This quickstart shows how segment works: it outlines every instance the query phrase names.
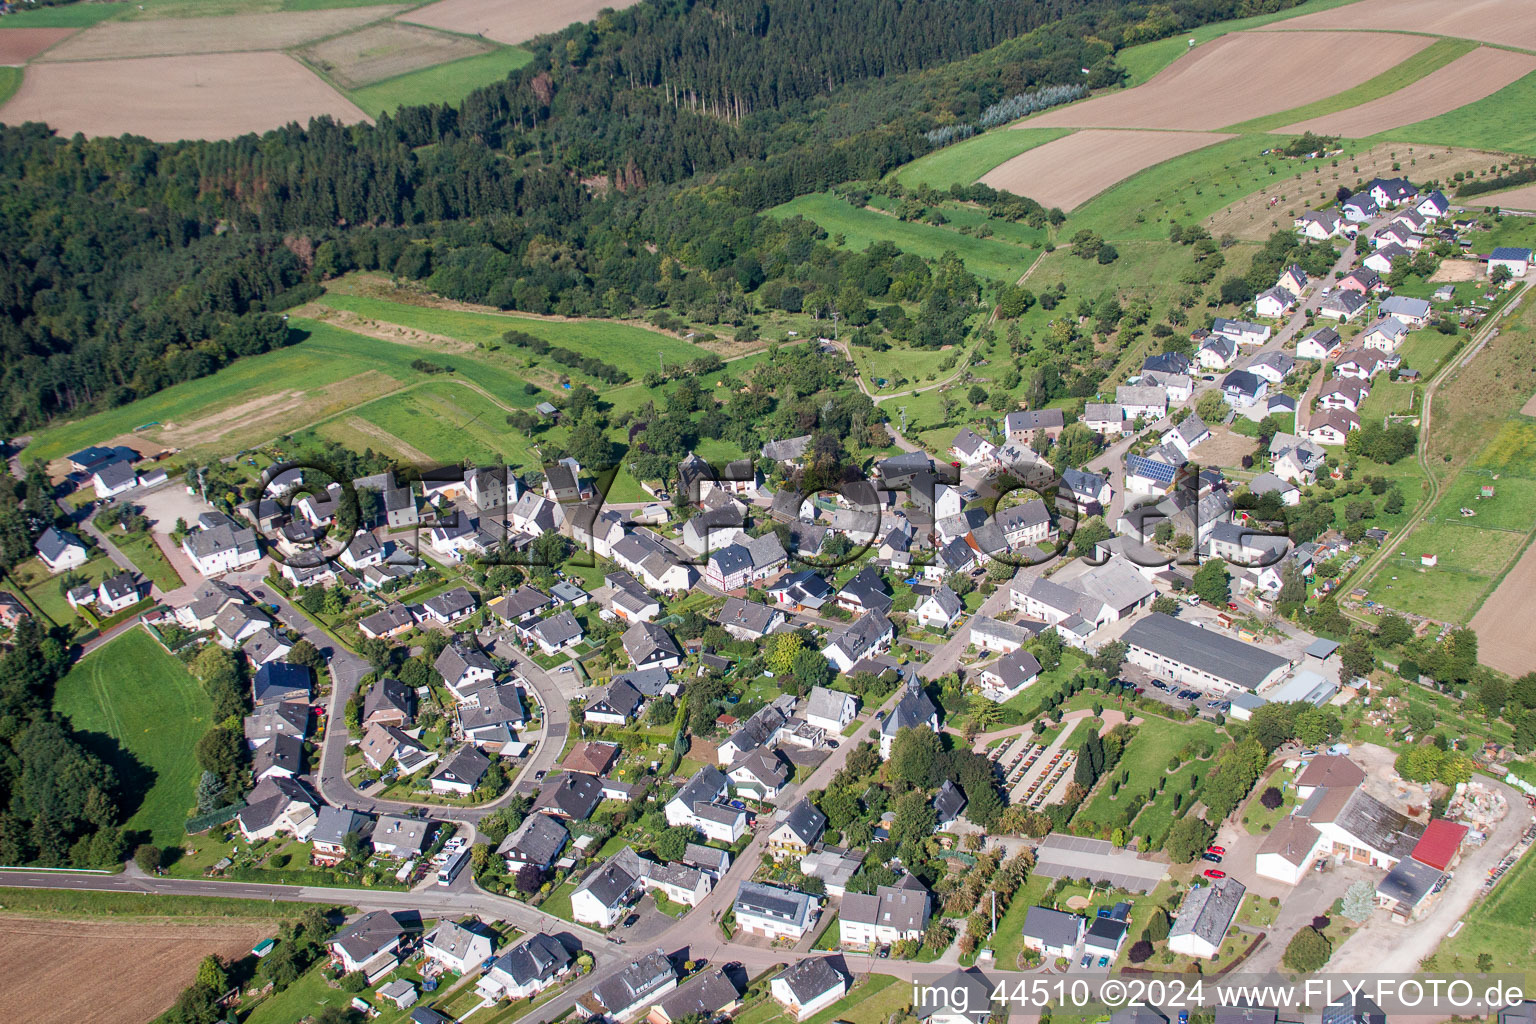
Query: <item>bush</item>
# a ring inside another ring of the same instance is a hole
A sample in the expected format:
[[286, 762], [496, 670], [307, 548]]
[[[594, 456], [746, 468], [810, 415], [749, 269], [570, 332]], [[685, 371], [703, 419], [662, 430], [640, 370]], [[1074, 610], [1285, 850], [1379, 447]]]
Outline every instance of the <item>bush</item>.
[[143, 871], [151, 874], [160, 868], [163, 862], [163, 854], [160, 848], [154, 845], [145, 843], [138, 846], [134, 851], [133, 857], [136, 865]]
[[1331, 955], [1331, 943], [1317, 928], [1309, 926], [1298, 931], [1286, 948], [1282, 958], [1283, 964], [1288, 968], [1297, 972], [1308, 973], [1315, 972], [1323, 967]]
[[1146, 962], [1153, 955], [1154, 949], [1152, 943], [1145, 940], [1140, 940], [1133, 944], [1128, 952], [1128, 958], [1131, 963], [1138, 964]]
[[363, 991], [367, 986], [367, 978], [361, 971], [354, 971], [346, 974], [340, 979], [340, 987], [344, 992], [355, 993]]
[[1279, 789], [1271, 786], [1266, 789], [1261, 796], [1260, 802], [1263, 807], [1269, 810], [1274, 810], [1280, 807], [1283, 802], [1283, 796]]

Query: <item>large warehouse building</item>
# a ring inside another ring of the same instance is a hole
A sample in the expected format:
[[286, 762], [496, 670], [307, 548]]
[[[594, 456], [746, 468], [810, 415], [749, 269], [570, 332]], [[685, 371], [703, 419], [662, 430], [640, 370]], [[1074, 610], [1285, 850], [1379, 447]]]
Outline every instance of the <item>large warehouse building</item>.
[[1281, 679], [1293, 664], [1284, 658], [1258, 647], [1161, 613], [1155, 613], [1133, 624], [1122, 637], [1128, 646], [1127, 658], [1129, 662], [1159, 677], [1220, 692], [1239, 690], [1251, 692]]

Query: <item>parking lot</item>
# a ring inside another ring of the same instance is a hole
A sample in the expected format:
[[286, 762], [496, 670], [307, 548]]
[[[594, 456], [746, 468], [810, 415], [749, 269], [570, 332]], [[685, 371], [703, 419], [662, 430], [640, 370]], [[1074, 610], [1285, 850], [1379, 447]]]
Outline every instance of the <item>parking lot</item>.
[[1172, 683], [1154, 676], [1135, 666], [1127, 664], [1123, 667], [1122, 678], [1140, 689], [1139, 695], [1156, 700], [1174, 709], [1183, 710], [1194, 705], [1199, 713], [1207, 717], [1230, 712], [1230, 702], [1222, 697], [1210, 694], [1196, 687]]

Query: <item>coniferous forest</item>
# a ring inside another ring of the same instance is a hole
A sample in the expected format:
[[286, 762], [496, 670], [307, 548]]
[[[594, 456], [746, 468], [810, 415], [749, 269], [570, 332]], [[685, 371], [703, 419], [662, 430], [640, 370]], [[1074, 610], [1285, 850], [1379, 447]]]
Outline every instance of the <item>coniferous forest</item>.
[[[140, 139], [59, 139], [41, 125], [8, 126], [0, 135], [0, 350], [4, 363], [0, 426], [11, 434], [65, 415], [116, 405], [288, 341], [278, 319], [260, 315], [306, 300], [322, 277], [357, 267], [390, 270], [458, 298], [529, 311], [605, 315], [683, 302], [723, 305], [766, 280], [816, 271], [802, 264], [808, 231], [766, 222], [761, 210], [845, 181], [875, 178], [929, 148], [924, 132], [970, 118], [997, 101], [1044, 84], [1119, 82], [1114, 49], [1209, 22], [1290, 7], [1295, 0], [1191, 0], [1157, 5], [1116, 0], [836, 0], [674, 0], [642, 4], [539, 40], [533, 63], [458, 105], [405, 108], [373, 125], [340, 126], [326, 120], [226, 142], [159, 144]], [[684, 270], [685, 288], [662, 279], [668, 259]]]

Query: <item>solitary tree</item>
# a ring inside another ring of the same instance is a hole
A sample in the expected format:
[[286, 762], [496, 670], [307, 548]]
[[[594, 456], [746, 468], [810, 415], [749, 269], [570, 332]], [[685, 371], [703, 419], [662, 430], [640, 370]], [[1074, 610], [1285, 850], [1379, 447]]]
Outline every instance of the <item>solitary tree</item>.
[[1357, 923], [1364, 923], [1371, 915], [1375, 906], [1375, 888], [1370, 882], [1362, 879], [1355, 882], [1348, 888], [1341, 901], [1341, 913], [1347, 918]]

